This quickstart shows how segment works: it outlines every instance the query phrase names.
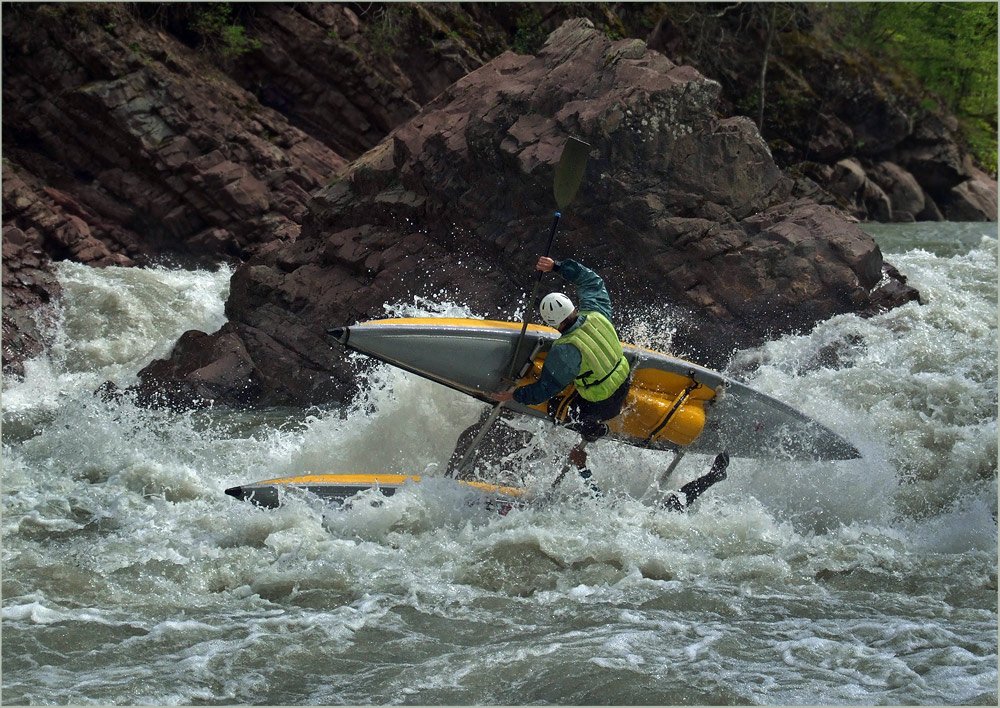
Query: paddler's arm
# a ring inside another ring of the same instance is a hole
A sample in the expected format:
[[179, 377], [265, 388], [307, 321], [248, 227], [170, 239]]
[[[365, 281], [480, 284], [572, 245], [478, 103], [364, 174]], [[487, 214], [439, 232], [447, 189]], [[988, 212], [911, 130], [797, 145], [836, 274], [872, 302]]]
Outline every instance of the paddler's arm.
[[590, 310], [599, 312], [612, 321], [612, 308], [610, 296], [603, 280], [597, 273], [576, 261], [568, 258], [561, 261], [554, 262], [553, 270], [561, 275], [567, 281], [573, 283], [576, 287], [579, 300], [579, 310], [584, 311]]
[[546, 401], [557, 394], [573, 381], [580, 367], [581, 361], [581, 355], [575, 346], [563, 346], [552, 347], [545, 361], [538, 381], [532, 384], [515, 389], [514, 393], [506, 392], [491, 394], [491, 398], [496, 401], [503, 401], [512, 400], [525, 405], [534, 405]]

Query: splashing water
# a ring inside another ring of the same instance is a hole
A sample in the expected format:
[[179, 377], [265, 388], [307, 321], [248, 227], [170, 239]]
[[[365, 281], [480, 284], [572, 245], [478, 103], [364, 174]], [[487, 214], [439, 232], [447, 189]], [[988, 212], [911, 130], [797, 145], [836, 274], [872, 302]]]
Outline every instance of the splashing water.
[[[863, 460], [809, 464], [733, 459], [727, 480], [709, 490], [688, 515], [658, 512], [638, 500], [670, 456], [602, 442], [592, 446], [591, 465], [608, 495], [590, 500], [572, 480], [559, 504], [500, 516], [463, 504], [450, 486], [428, 482], [373, 505], [365, 498], [339, 511], [303, 494], [275, 511], [259, 509], [224, 496], [225, 487], [298, 471], [429, 473], [442, 469], [460, 432], [478, 416], [484, 404], [387, 366], [367, 367], [360, 397], [342, 409], [164, 412], [90, 395], [104, 379], [127, 385], [151, 357], [163, 357], [184, 330], [221, 327], [230, 272], [58, 267], [66, 293], [55, 347], [26, 367], [26, 380], [3, 382], [3, 689], [5, 701], [18, 703], [505, 704], [837, 703], [842, 704], [996, 704], [997, 242], [991, 226], [941, 224], [893, 227], [877, 234], [888, 256], [926, 299], [870, 319], [842, 316], [735, 356], [730, 370], [848, 437], [864, 454]], [[538, 463], [522, 452], [526, 485], [548, 485], [574, 438], [540, 421], [524, 421], [548, 456]], [[459, 303], [421, 300], [387, 305], [386, 316], [476, 316]], [[671, 483], [679, 485], [705, 471], [709, 458], [691, 455]], [[652, 317], [635, 325], [652, 339], [669, 337], [669, 325]]]
[[139, 370], [152, 359], [166, 357], [183, 331], [191, 329], [213, 332], [225, 323], [224, 304], [232, 271], [223, 265], [215, 273], [203, 272], [196, 274], [163, 268], [127, 268], [111, 267], [100, 269], [65, 261], [56, 264], [56, 271], [64, 291], [57, 317], [54, 341], [47, 354], [26, 362], [24, 381], [4, 381], [3, 404], [5, 413], [29, 411], [38, 407], [55, 407], [67, 396], [84, 390], [91, 391], [108, 379], [124, 387], [133, 383]]

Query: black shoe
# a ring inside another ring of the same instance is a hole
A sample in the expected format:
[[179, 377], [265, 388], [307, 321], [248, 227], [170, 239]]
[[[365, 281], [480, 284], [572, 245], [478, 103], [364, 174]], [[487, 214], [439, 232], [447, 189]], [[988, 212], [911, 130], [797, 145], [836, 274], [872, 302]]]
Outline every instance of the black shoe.
[[726, 469], [729, 463], [729, 454], [724, 451], [716, 457], [710, 470], [705, 475], [682, 486], [680, 491], [686, 501], [682, 503], [675, 494], [670, 494], [664, 502], [664, 507], [672, 511], [684, 511], [694, 503], [702, 493], [718, 482], [726, 479], [727, 475]]
[[717, 455], [710, 470], [704, 479], [712, 484], [719, 482], [727, 478], [727, 469], [730, 459], [728, 452], [724, 451]]

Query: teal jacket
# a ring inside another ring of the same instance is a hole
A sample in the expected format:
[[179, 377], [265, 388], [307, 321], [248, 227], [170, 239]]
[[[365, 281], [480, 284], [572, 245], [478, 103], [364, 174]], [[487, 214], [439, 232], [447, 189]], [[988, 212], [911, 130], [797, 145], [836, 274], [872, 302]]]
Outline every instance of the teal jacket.
[[[536, 383], [516, 389], [513, 395], [515, 401], [525, 405], [534, 405], [545, 401], [558, 393], [573, 382], [580, 370], [582, 358], [578, 349], [574, 346], [560, 346], [552, 348], [546, 359], [539, 379]], [[612, 321], [611, 300], [603, 279], [593, 271], [572, 259], [566, 259], [556, 263], [554, 270], [566, 280], [576, 286], [579, 300], [578, 308], [581, 313], [577, 321], [565, 334], [573, 331], [584, 323], [586, 318], [585, 311], [598, 311]]]

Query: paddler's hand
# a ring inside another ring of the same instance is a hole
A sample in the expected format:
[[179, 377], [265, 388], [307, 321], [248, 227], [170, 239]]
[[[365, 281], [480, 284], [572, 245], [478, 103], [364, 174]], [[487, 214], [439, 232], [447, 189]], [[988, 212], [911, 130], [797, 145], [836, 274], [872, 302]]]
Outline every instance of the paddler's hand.
[[509, 401], [513, 399], [513, 393], [510, 391], [502, 391], [498, 392], [487, 393], [488, 397], [496, 402], [500, 403]]
[[551, 272], [555, 266], [555, 262], [552, 258], [545, 256], [540, 256], [536, 264], [536, 270], [543, 272]]

